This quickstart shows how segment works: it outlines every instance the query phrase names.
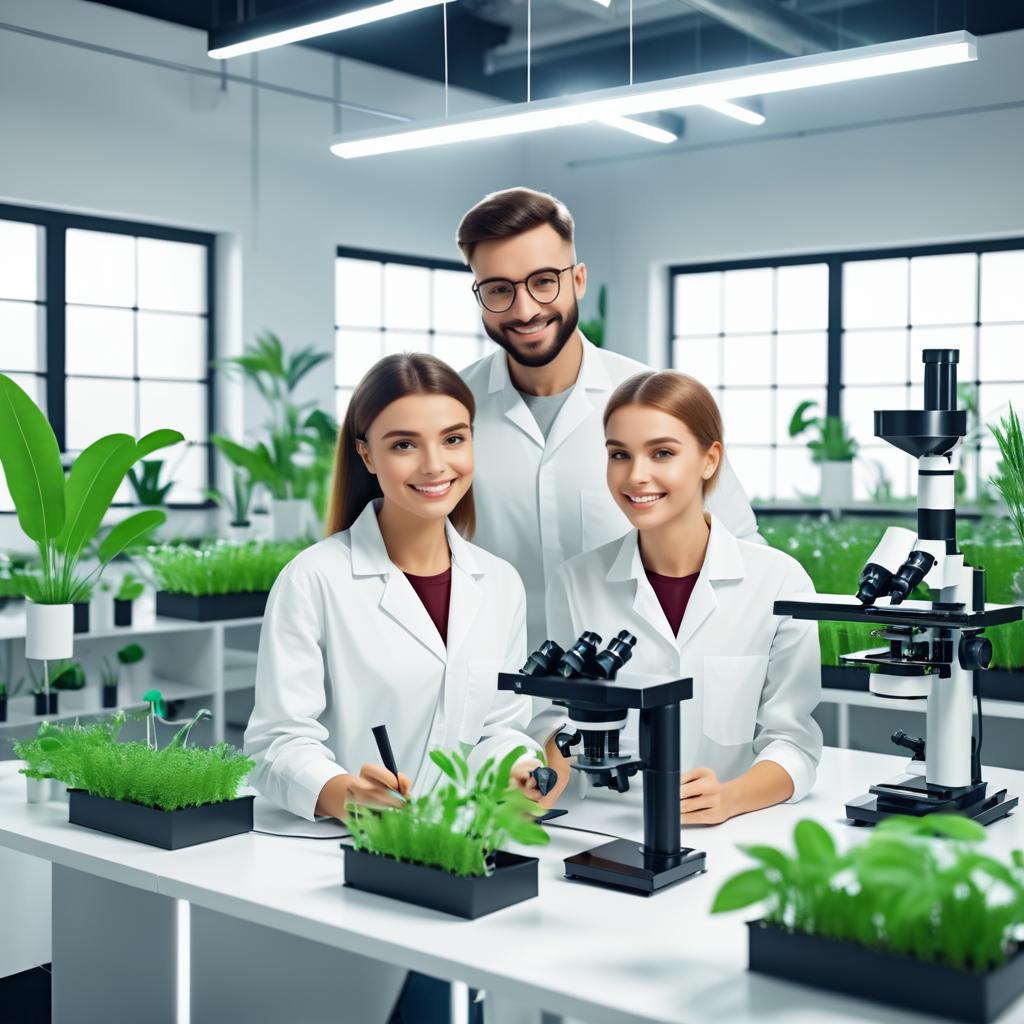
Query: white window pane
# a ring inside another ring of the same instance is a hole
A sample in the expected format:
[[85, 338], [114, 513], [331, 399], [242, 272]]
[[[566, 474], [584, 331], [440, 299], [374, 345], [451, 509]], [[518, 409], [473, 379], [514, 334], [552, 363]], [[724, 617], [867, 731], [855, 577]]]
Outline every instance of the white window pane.
[[383, 336], [383, 350], [382, 355], [387, 355], [403, 353], [430, 353], [432, 349], [432, 339], [427, 331], [412, 331], [408, 332], [396, 331], [384, 331]]
[[188, 383], [174, 383], [142, 380], [139, 384], [139, 427], [141, 436], [158, 429], [170, 428], [182, 432], [186, 440], [204, 440], [208, 435], [206, 411], [206, 389], [203, 385]]
[[812, 432], [805, 433], [794, 439], [789, 437], [789, 426], [795, 410], [802, 402], [810, 400], [817, 403], [815, 408], [808, 413], [812, 416], [823, 416], [827, 407], [827, 393], [824, 387], [817, 388], [800, 387], [796, 388], [781, 388], [777, 389], [775, 440], [780, 444], [804, 444], [812, 438]]
[[338, 330], [336, 334], [335, 355], [335, 383], [339, 386], [355, 386], [364, 375], [383, 355], [381, 331], [354, 331]]
[[673, 368], [681, 371], [701, 381], [706, 387], [715, 388], [721, 385], [721, 338], [713, 337], [676, 338], [673, 344]]
[[427, 268], [397, 264], [384, 264], [384, 298], [385, 326], [395, 328], [426, 329], [430, 324], [430, 272]]
[[777, 320], [776, 327], [777, 331], [798, 330], [826, 330], [828, 325], [828, 299], [829, 285], [827, 263], [777, 267]]
[[906, 454], [889, 445], [869, 445], [861, 448], [854, 464], [854, 500], [881, 502], [887, 500], [887, 496], [892, 499], [904, 498], [910, 494], [911, 472], [916, 473], [916, 465]]
[[370, 327], [380, 327], [382, 323], [382, 282], [383, 266], [375, 261], [344, 258], [337, 258], [335, 266], [335, 310], [336, 324], [341, 327], [365, 326]]
[[981, 287], [980, 318], [981, 322], [994, 321], [1024, 321], [1024, 249], [1004, 252], [990, 252], [981, 254]]
[[981, 326], [979, 333], [979, 379], [983, 381], [991, 380], [996, 381], [1013, 380], [1024, 381], [1024, 325], [1000, 325], [996, 326]]
[[134, 327], [132, 310], [99, 307], [67, 306], [66, 311], [66, 364], [68, 373], [103, 376], [130, 377], [134, 375], [133, 335]]
[[862, 331], [845, 331], [842, 342], [843, 362], [842, 380], [844, 384], [875, 384], [905, 382], [909, 374], [907, 332], [903, 330], [895, 331], [866, 330]]
[[921, 328], [913, 328], [910, 333], [910, 380], [923, 383], [924, 377], [924, 364], [922, 360], [922, 354], [925, 349], [959, 349], [959, 361], [957, 365], [957, 373], [958, 381], [971, 381], [976, 379], [976, 358], [975, 335], [976, 329], [973, 325]]
[[30, 300], [43, 299], [41, 266], [43, 245], [42, 228], [33, 224], [0, 220], [0, 298]]
[[206, 279], [207, 267], [207, 248], [199, 244], [140, 237], [137, 242], [138, 280], [138, 306], [142, 309], [191, 313], [205, 313], [208, 307]]
[[915, 325], [934, 324], [974, 324], [976, 317], [976, 289], [977, 257], [973, 252], [912, 258], [910, 272], [910, 323]]
[[205, 318], [180, 314], [146, 313], [139, 312], [137, 320], [139, 375], [143, 377], [165, 377], [195, 380], [205, 379], [207, 371], [207, 322]]
[[478, 338], [454, 335], [435, 335], [433, 339], [434, 343], [434, 354], [456, 370], [460, 370], [471, 364], [480, 358], [482, 354], [482, 345]]
[[128, 235], [70, 229], [66, 232], [66, 302], [73, 303], [133, 307], [136, 298], [135, 257], [136, 238]]
[[987, 434], [989, 425], [997, 423], [1008, 414], [1011, 401], [1019, 417], [1024, 419], [1024, 385], [992, 383], [985, 382], [979, 388], [979, 400], [980, 418]]
[[9, 373], [8, 376], [45, 412], [46, 408], [45, 397], [45, 384], [43, 378], [31, 374]]
[[339, 423], [343, 423], [347, 409], [351, 399], [354, 389], [343, 387], [336, 388], [336, 415]]
[[43, 343], [43, 307], [30, 302], [14, 302], [0, 301], [0, 371], [12, 371], [17, 370], [32, 371], [45, 369], [45, 347]]
[[771, 388], [726, 388], [719, 402], [722, 413], [726, 444], [770, 444], [774, 440], [772, 436], [775, 422], [775, 395]]
[[167, 500], [171, 504], [199, 503], [204, 500], [204, 492], [208, 485], [207, 450], [206, 445], [195, 445], [187, 447], [180, 445], [156, 453], [150, 458], [160, 458], [166, 463], [161, 478], [165, 482], [171, 478], [167, 474], [173, 470], [174, 485], [168, 493]]
[[909, 391], [906, 386], [846, 387], [842, 393], [842, 415], [849, 431], [860, 444], [870, 444], [874, 436], [874, 411], [879, 410], [895, 410], [908, 408]]
[[698, 274], [676, 274], [674, 282], [674, 334], [682, 336], [711, 335], [721, 332], [722, 276], [720, 272]]
[[774, 363], [773, 340], [771, 335], [745, 335], [741, 336], [728, 336], [722, 339], [723, 357], [723, 384], [727, 387], [737, 384], [766, 384], [772, 382]]
[[782, 500], [800, 500], [817, 497], [819, 491], [819, 470], [812, 460], [810, 450], [805, 446], [785, 445], [776, 449], [775, 498]]
[[780, 333], [776, 339], [776, 380], [778, 384], [819, 384], [827, 381], [828, 342], [826, 333], [809, 333], [787, 334]]
[[751, 500], [770, 500], [774, 497], [773, 476], [773, 451], [767, 447], [752, 447], [728, 443], [728, 430], [727, 433], [727, 457], [738, 479]]
[[846, 262], [843, 266], [843, 325], [846, 329], [869, 327], [902, 327], [908, 323], [908, 260], [894, 259]]
[[133, 382], [125, 380], [97, 380], [69, 378], [67, 382], [67, 445], [69, 449], [82, 450], [101, 437], [113, 433], [126, 433], [135, 436], [135, 396]]
[[474, 334], [479, 330], [481, 319], [479, 307], [471, 289], [473, 278], [472, 273], [440, 269], [432, 272], [433, 297], [433, 326], [436, 331]]
[[773, 330], [773, 269], [771, 267], [729, 271], [724, 274], [723, 299], [723, 330], [727, 333], [769, 331]]

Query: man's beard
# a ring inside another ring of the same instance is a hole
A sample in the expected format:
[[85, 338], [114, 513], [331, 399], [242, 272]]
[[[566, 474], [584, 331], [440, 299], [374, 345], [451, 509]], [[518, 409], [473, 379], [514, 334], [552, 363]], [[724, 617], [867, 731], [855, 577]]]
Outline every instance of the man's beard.
[[526, 356], [519, 352], [500, 327], [493, 329], [484, 321], [484, 329], [489, 336], [508, 353], [511, 358], [522, 366], [529, 367], [543, 367], [556, 359], [577, 328], [579, 316], [578, 303], [574, 301], [572, 309], [565, 318], [560, 316], [555, 339], [548, 349], [531, 356]]

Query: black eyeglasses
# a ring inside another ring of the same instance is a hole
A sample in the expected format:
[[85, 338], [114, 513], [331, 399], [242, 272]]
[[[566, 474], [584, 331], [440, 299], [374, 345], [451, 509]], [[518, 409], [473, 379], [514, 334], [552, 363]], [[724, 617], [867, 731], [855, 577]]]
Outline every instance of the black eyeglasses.
[[508, 311], [515, 303], [516, 285], [523, 284], [533, 299], [540, 304], [549, 304], [559, 298], [561, 274], [575, 267], [575, 263], [561, 269], [547, 268], [535, 271], [526, 278], [518, 281], [499, 278], [493, 278], [480, 282], [474, 282], [472, 290], [483, 307], [491, 312], [500, 313]]

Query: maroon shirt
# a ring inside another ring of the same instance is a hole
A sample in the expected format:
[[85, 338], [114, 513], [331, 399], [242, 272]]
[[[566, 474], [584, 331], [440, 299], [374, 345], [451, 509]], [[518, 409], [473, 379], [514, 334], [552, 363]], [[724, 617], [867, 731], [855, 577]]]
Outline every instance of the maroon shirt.
[[417, 576], [407, 573], [405, 575], [422, 602], [446, 646], [451, 586], [451, 567], [441, 573], [431, 576]]
[[689, 600], [699, 576], [699, 572], [683, 577], [669, 577], [645, 570], [648, 579], [660, 603], [673, 634], [677, 635]]

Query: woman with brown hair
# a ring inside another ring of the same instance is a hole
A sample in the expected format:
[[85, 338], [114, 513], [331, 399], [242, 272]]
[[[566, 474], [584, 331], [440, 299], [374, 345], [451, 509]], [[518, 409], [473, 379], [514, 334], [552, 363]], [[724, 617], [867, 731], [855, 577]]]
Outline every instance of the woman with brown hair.
[[[793, 558], [775, 549], [736, 538], [719, 519], [703, 510], [724, 459], [724, 441], [720, 413], [710, 392], [696, 379], [676, 371], [647, 371], [627, 379], [613, 393], [604, 412], [608, 491], [634, 527], [625, 536], [566, 561], [551, 579], [546, 606], [548, 637], [569, 645], [585, 630], [595, 631], [607, 640], [625, 628], [639, 638], [623, 674], [693, 679], [693, 698], [682, 705], [681, 823], [712, 824], [780, 801], [801, 799], [812, 787], [821, 751], [821, 731], [811, 715], [820, 698], [820, 658], [816, 624], [773, 614], [774, 600], [784, 595], [814, 592], [809, 576]], [[560, 787], [570, 774], [549, 740], [565, 723], [564, 713], [553, 707], [540, 713], [529, 728], [560, 772]], [[636, 749], [634, 722], [624, 735], [624, 746]]]
[[[467, 541], [473, 530], [473, 396], [459, 376], [442, 361], [425, 354], [396, 354], [380, 360], [365, 376], [352, 396], [338, 439], [326, 537], [298, 555], [281, 573], [270, 594], [262, 627], [256, 673], [255, 704], [245, 735], [244, 750], [256, 762], [250, 781], [264, 796], [305, 819], [320, 815], [344, 818], [349, 801], [396, 807], [401, 797], [428, 791], [439, 774], [428, 755], [432, 748], [464, 750], [474, 773], [490, 756], [498, 759], [520, 744], [537, 749], [524, 731], [530, 716], [529, 699], [495, 689], [498, 671], [517, 671], [525, 659], [525, 600], [522, 582], [513, 567]], [[371, 727], [386, 724], [399, 771], [398, 779], [380, 763]], [[513, 780], [529, 797], [540, 797], [530, 771], [541, 763], [528, 754], [514, 767]]]

